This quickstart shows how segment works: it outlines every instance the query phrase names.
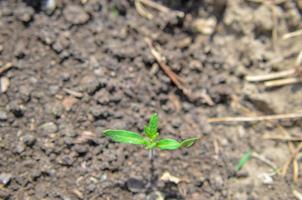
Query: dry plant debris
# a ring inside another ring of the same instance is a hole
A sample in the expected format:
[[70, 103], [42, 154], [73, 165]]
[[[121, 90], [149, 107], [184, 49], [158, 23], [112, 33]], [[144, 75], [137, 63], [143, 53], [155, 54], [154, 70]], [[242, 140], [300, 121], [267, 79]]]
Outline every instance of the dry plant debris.
[[286, 40], [294, 37], [301, 36], [302, 34], [302, 29], [301, 29], [294, 31], [283, 35], [282, 38], [284, 40]]
[[160, 12], [167, 14], [173, 14], [177, 16], [183, 18], [185, 14], [184, 13], [180, 11], [176, 11], [169, 9], [169, 8], [162, 5], [151, 0], [135, 0], [135, 7], [138, 13], [142, 16], [150, 20], [154, 18], [154, 15], [153, 15], [145, 9], [143, 5], [147, 6], [151, 8], [159, 11]]
[[[299, 167], [298, 160], [299, 154], [302, 150], [302, 138], [293, 137], [289, 135], [285, 128], [279, 124], [277, 124], [279, 130], [281, 131], [282, 135], [264, 135], [262, 139], [268, 139], [284, 141], [288, 143], [288, 147], [292, 156], [286, 161], [281, 170], [272, 162], [261, 155], [254, 152], [252, 153], [252, 157], [257, 159], [263, 162], [269, 166], [280, 175], [285, 176], [287, 173], [290, 164], [292, 164], [292, 180], [295, 184], [297, 182], [299, 175]], [[226, 122], [250, 122], [263, 121], [280, 120], [298, 118], [302, 118], [302, 112], [298, 113], [295, 113], [275, 115], [260, 116], [242, 117], [237, 117], [215, 118], [209, 118], [208, 121], [209, 123]], [[239, 100], [235, 97], [233, 97], [233, 103], [237, 105], [234, 106], [241, 108], [246, 114], [255, 114], [251, 110], [239, 104]], [[297, 147], [295, 147], [294, 142], [299, 142]]]
[[153, 44], [153, 43], [150, 38], [145, 38], [145, 42], [146, 42], [152, 54], [161, 68], [168, 77], [169, 77], [171, 81], [178, 89], [182, 91], [184, 95], [186, 95], [187, 98], [192, 101], [196, 100], [197, 98], [201, 98], [209, 105], [214, 105], [214, 103], [210, 96], [203, 92], [204, 93], [201, 93], [200, 97], [193, 95], [192, 91], [189, 89], [188, 88], [183, 80], [175, 73], [171, 70], [169, 66], [165, 63], [165, 59], [159, 52]]
[[7, 64], [0, 68], [0, 75], [13, 67], [12, 63], [7, 63]]
[[302, 118], [302, 112], [299, 112], [295, 113], [282, 114], [272, 115], [257, 116], [245, 117], [229, 117], [213, 118], [209, 118], [208, 121], [209, 123], [228, 122], [249, 122], [264, 121], [281, 120], [285, 120], [298, 118]]
[[301, 83], [302, 81], [302, 68], [302, 52], [301, 50], [296, 59], [295, 67], [292, 69], [290, 69], [278, 72], [262, 75], [251, 76], [247, 76], [245, 79], [250, 82], [264, 82], [264, 86], [267, 88], [277, 87], [292, 84]]

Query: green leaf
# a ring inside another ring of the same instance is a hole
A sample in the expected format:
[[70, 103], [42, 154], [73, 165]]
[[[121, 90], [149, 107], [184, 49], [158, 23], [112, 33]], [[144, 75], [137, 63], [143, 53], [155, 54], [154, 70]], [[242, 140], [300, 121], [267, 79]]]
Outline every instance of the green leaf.
[[240, 170], [247, 162], [251, 157], [252, 153], [252, 151], [250, 150], [244, 154], [236, 166], [235, 169], [236, 172], [240, 171]]
[[177, 149], [181, 147], [181, 143], [180, 143], [177, 141], [173, 139], [163, 139], [159, 140], [156, 144], [156, 148], [157, 147], [164, 150], [173, 150]]
[[150, 118], [149, 123], [149, 125], [144, 127], [144, 131], [147, 136], [148, 137], [152, 140], [156, 139], [158, 135], [158, 116], [155, 112]]
[[148, 143], [148, 141], [143, 137], [137, 133], [129, 131], [123, 130], [107, 130], [104, 132], [105, 136], [110, 137], [113, 141], [123, 143], [136, 144], [140, 144], [147, 145]]
[[158, 116], [155, 112], [150, 118], [149, 125], [150, 133], [153, 135], [157, 133], [158, 125]]
[[199, 138], [195, 137], [191, 138], [189, 138], [182, 141], [181, 143], [181, 147], [186, 147], [187, 148], [193, 145]]

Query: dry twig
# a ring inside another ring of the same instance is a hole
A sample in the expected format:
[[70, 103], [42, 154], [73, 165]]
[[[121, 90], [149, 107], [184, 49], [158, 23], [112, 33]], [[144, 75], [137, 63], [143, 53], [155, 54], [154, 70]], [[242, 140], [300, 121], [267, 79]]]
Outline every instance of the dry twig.
[[250, 82], [260, 82], [264, 81], [277, 79], [286, 77], [294, 75], [296, 72], [296, 70], [294, 69], [289, 69], [291, 70], [286, 70], [274, 73], [267, 74], [261, 75], [256, 75], [246, 76], [246, 78], [245, 79]]
[[297, 57], [296, 61], [296, 65], [299, 67], [300, 66], [302, 66], [302, 50], [301, 50]]
[[184, 93], [188, 94], [189, 91], [185, 88], [184, 87], [184, 83], [182, 79], [170, 69], [170, 68], [164, 61], [164, 59], [160, 54], [155, 48], [152, 43], [152, 42], [149, 38], [145, 38], [145, 40], [148, 45], [150, 49], [151, 53], [154, 57], [158, 63], [159, 65], [166, 74], [177, 87], [183, 91], [184, 91]]
[[287, 85], [293, 84], [300, 83], [302, 82], [302, 78], [301, 78], [291, 77], [293, 78], [288, 78], [277, 80], [270, 81], [266, 81], [264, 84], [265, 87], [269, 88], [273, 87], [277, 87]]
[[[262, 75], [246, 76], [246, 80], [250, 82], [263, 82], [264, 80], [264, 86], [268, 88], [275, 87], [277, 87], [292, 84], [301, 83], [302, 81], [302, 69], [301, 71], [302, 63], [302, 52], [301, 50], [296, 59], [296, 67], [293, 69], [286, 70], [278, 72]], [[289, 77], [292, 76], [294, 77]]]
[[296, 190], [292, 190], [293, 195], [299, 200], [302, 200], [302, 194]]
[[271, 161], [266, 158], [266, 157], [255, 152], [253, 152], [252, 155], [252, 157], [257, 159], [261, 161], [270, 167], [274, 170], [278, 169], [277, 168], [277, 166]]
[[62, 89], [68, 94], [78, 98], [82, 98], [84, 96], [83, 93], [78, 92], [67, 88]]
[[282, 36], [282, 39], [285, 40], [295, 37], [302, 35], [302, 29], [298, 30], [296, 30], [296, 31], [285, 34]]
[[[191, 90], [187, 88], [183, 80], [176, 74], [175, 74], [165, 62], [165, 60], [163, 56], [159, 53], [153, 45], [151, 40], [149, 38], [145, 38], [145, 41], [149, 47], [152, 55], [153, 55], [159, 65], [164, 72], [169, 78], [173, 84], [185, 94], [188, 98], [188, 99], [193, 100], [197, 98], [192, 94]], [[214, 105], [214, 103], [210, 97], [207, 94], [203, 93], [201, 94], [201, 98], [203, 98], [208, 105]]]
[[145, 10], [141, 2], [141, 0], [135, 0], [135, 7], [138, 13], [139, 14], [144, 17], [150, 20], [151, 19], [153, 18], [153, 15]]
[[272, 140], [282, 141], [291, 142], [298, 142], [302, 141], [302, 137], [300, 138], [299, 138], [288, 136], [272, 135], [265, 135], [264, 134], [263, 139]]
[[242, 117], [229, 117], [213, 118], [209, 118], [208, 121], [209, 123], [226, 122], [250, 122], [263, 121], [280, 120], [284, 120], [298, 118], [302, 118], [302, 112], [300, 112], [296, 113], [281, 114], [273, 115], [260, 116]]
[[[246, 0], [248, 1], [256, 3], [264, 3], [268, 0]], [[277, 5], [285, 2], [287, 0], [275, 0], [275, 2], [273, 2]]]
[[147, 18], [148, 19], [152, 19], [154, 16], [152, 14], [145, 10], [142, 4], [144, 4], [144, 5], [159, 11], [168, 14], [174, 14], [179, 17], [184, 17], [185, 14], [184, 13], [180, 11], [176, 11], [169, 9], [169, 8], [162, 5], [153, 1], [149, 0], [135, 0], [135, 6], [138, 13], [142, 16]]
[[180, 11], [174, 11], [173, 9], [173, 11], [167, 7], [164, 6], [160, 4], [150, 0], [140, 0], [141, 2], [142, 3], [152, 8], [164, 13], [174, 13], [179, 17], [184, 17], [184, 13]]
[[296, 157], [302, 149], [302, 141], [295, 150], [294, 148], [294, 150], [291, 156], [284, 166], [282, 170], [282, 175], [285, 176], [287, 172], [288, 168], [290, 164]]
[[274, 50], [278, 49], [277, 48], [278, 34], [277, 29], [278, 25], [278, 21], [276, 11], [276, 2], [275, 0], [271, 0], [270, 6], [272, 14], [273, 27], [272, 30], [272, 45]]
[[274, 64], [284, 61], [285, 59], [289, 59], [295, 56], [296, 56], [296, 63], [294, 64], [297, 66], [292, 69], [284, 70], [279, 72], [275, 72], [267, 74], [259, 75], [250, 75], [245, 77], [245, 80], [251, 82], [261, 82], [284, 78], [292, 76], [299, 76], [300, 68], [299, 66], [302, 64], [302, 51], [299, 50], [298, 52], [291, 52], [287, 54], [272, 60], [266, 64], [269, 67]]
[[[288, 168], [289, 168], [289, 166], [292, 160], [290, 158], [283, 166], [281, 173], [282, 176], [285, 176]], [[278, 129], [281, 131], [282, 135], [285, 135], [283, 136], [289, 138], [291, 137], [290, 135], [284, 127], [280, 125], [278, 125]], [[295, 150], [294, 145], [292, 141], [288, 141], [288, 147], [291, 154], [294, 154]], [[293, 172], [295, 171], [294, 169]]]
[[0, 75], [6, 71], [12, 68], [13, 67], [12, 63], [8, 63], [4, 65], [4, 66], [0, 68]]
[[298, 179], [299, 175], [299, 168], [297, 159], [298, 153], [294, 158], [292, 162], [293, 164], [293, 179], [292, 179], [294, 183], [296, 183]]

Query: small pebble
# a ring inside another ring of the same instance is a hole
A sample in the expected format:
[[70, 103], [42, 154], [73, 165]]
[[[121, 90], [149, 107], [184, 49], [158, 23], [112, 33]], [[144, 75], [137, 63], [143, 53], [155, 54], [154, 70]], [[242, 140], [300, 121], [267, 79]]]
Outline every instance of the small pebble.
[[143, 192], [145, 188], [145, 184], [141, 181], [137, 179], [131, 178], [127, 180], [126, 185], [129, 191], [130, 191], [134, 193]]
[[35, 180], [39, 178], [42, 174], [42, 172], [40, 170], [34, 169], [31, 174], [31, 177]]
[[32, 88], [30, 86], [26, 85], [21, 85], [23, 86], [20, 86], [19, 90], [19, 94], [21, 98], [24, 102], [28, 102], [30, 100], [31, 96]]
[[23, 105], [19, 105], [17, 102], [13, 101], [14, 102], [9, 103], [9, 110], [13, 113], [15, 117], [20, 118], [24, 116], [25, 111], [25, 107]]
[[59, 157], [58, 163], [64, 166], [72, 166], [75, 160], [72, 156], [66, 155], [62, 156], [60, 159]]
[[30, 147], [31, 147], [35, 144], [36, 140], [35, 136], [34, 136], [30, 134], [26, 135], [23, 137], [23, 140], [24, 144]]
[[58, 118], [62, 115], [64, 108], [60, 102], [56, 101], [55, 102], [49, 103], [46, 104], [45, 107], [46, 112], [52, 115], [57, 118]]
[[62, 104], [65, 109], [65, 110], [69, 111], [78, 100], [74, 97], [73, 96], [70, 96], [66, 97], [63, 99]]
[[21, 21], [22, 22], [27, 23], [31, 21], [33, 17], [34, 12], [33, 8], [29, 7], [19, 7], [21, 8], [17, 8], [16, 11], [15, 16], [16, 14], [17, 19]]
[[90, 193], [95, 191], [96, 186], [93, 182], [92, 184], [89, 184], [86, 188], [87, 191], [90, 192]]
[[215, 188], [217, 190], [221, 190], [223, 188], [224, 182], [223, 178], [218, 174], [214, 174], [212, 175], [211, 175], [210, 179], [211, 183]]
[[12, 174], [8, 173], [1, 173], [0, 176], [0, 182], [2, 185], [6, 185], [9, 184], [10, 181], [12, 177]]
[[102, 106], [95, 106], [91, 107], [90, 111], [91, 109], [91, 114], [96, 118], [97, 118], [102, 115], [103, 111]]
[[64, 144], [68, 145], [69, 146], [73, 144], [74, 142], [72, 138], [67, 136], [68, 137], [64, 137], [63, 141], [64, 139]]
[[10, 82], [9, 78], [5, 77], [2, 77], [0, 80], [1, 93], [3, 93], [7, 92], [8, 88], [9, 88]]
[[50, 15], [51, 14], [53, 13], [56, 7], [56, 0], [42, 0], [42, 8], [46, 13]]
[[164, 200], [165, 199], [162, 193], [158, 191], [156, 191], [151, 193], [147, 196], [147, 198], [145, 199], [150, 200]]
[[20, 154], [24, 152], [25, 150], [25, 145], [23, 143], [19, 142], [16, 147], [15, 152], [18, 154]]
[[78, 25], [86, 23], [89, 19], [89, 16], [82, 7], [74, 4], [70, 4], [72, 5], [69, 5], [65, 8], [63, 13], [66, 20], [72, 24], [74, 25]]
[[60, 88], [58, 85], [54, 85], [50, 86], [48, 90], [48, 94], [53, 95], [57, 94]]
[[86, 146], [80, 145], [76, 145], [75, 144], [74, 149], [78, 154], [83, 154], [87, 153], [88, 149]]
[[267, 184], [268, 185], [273, 184], [274, 181], [271, 175], [267, 173], [262, 173], [258, 175], [258, 177], [262, 182], [263, 184]]
[[40, 129], [43, 135], [47, 136], [48, 135], [54, 133], [58, 131], [58, 129], [57, 125], [52, 122], [48, 122], [40, 126]]
[[8, 118], [7, 113], [3, 111], [0, 111], [0, 121], [6, 121]]

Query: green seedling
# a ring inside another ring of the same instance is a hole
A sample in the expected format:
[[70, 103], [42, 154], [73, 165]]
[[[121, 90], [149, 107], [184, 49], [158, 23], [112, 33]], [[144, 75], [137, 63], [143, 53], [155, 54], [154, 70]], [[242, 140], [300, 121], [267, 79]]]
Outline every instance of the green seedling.
[[112, 16], [117, 17], [119, 14], [119, 12], [117, 8], [115, 7], [114, 6], [111, 10], [111, 12]]
[[237, 172], [240, 171], [243, 166], [249, 161], [247, 160], [250, 160], [252, 153], [252, 152], [250, 149], [249, 151], [245, 153], [239, 161], [235, 168], [236, 173]]
[[157, 149], [164, 150], [174, 150], [182, 148], [187, 148], [193, 145], [198, 139], [197, 137], [190, 138], [180, 141], [174, 140], [176, 139], [166, 138], [160, 139], [158, 131], [158, 114], [153, 114], [150, 119], [148, 124], [144, 127], [144, 135], [139, 134], [131, 131], [123, 130], [108, 130], [104, 131], [105, 136], [110, 137], [113, 141], [121, 143], [126, 143], [130, 144], [141, 145], [145, 147], [145, 148], [149, 150], [150, 170], [150, 174], [148, 186], [150, 187], [152, 186], [153, 174], [154, 169], [153, 165], [154, 149], [159, 148]]

